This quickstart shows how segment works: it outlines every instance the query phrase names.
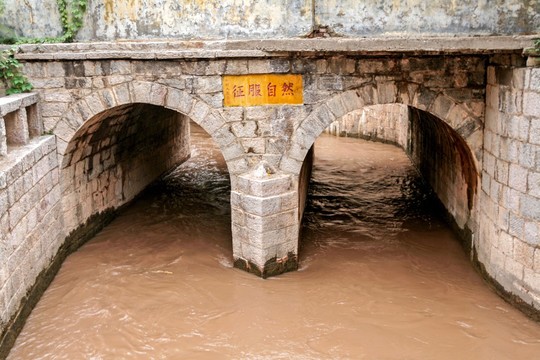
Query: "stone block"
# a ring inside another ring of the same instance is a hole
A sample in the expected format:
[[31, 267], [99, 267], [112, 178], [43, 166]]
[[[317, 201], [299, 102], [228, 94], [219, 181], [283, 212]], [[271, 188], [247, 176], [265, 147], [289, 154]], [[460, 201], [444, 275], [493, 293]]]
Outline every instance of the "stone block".
[[149, 101], [150, 103], [155, 105], [162, 106], [165, 104], [165, 100], [167, 95], [167, 87], [164, 86], [159, 84], [153, 84], [151, 88], [150, 98]]
[[197, 101], [193, 107], [191, 112], [189, 116], [192, 120], [199, 124], [203, 122], [203, 121], [210, 112], [210, 108], [206, 103], [201, 101]]
[[242, 122], [235, 122], [231, 124], [232, 129], [234, 133], [237, 137], [246, 137], [250, 138], [257, 137], [257, 129], [258, 127], [256, 122], [254, 121], [244, 121]]
[[514, 251], [513, 258], [521, 264], [526, 268], [533, 269], [534, 253], [534, 248], [529, 244], [516, 239], [514, 242]]
[[528, 182], [527, 180], [528, 186], [528, 194], [529, 194], [537, 198], [540, 198], [540, 173], [533, 171], [529, 171], [528, 176]]
[[524, 223], [524, 219], [520, 216], [517, 215], [513, 213], [510, 213], [509, 220], [509, 231], [510, 235], [520, 238], [523, 238]]
[[538, 249], [535, 249], [534, 260], [534, 270], [535, 272], [540, 273], [540, 248], [536, 248]]
[[503, 184], [508, 184], [508, 180], [509, 164], [506, 162], [499, 159], [496, 159], [496, 165], [495, 180], [496, 180]]
[[521, 195], [521, 214], [527, 218], [533, 220], [540, 221], [540, 199], [527, 195]]
[[511, 257], [506, 256], [505, 259], [504, 266], [504, 270], [505, 268], [507, 274], [503, 273], [497, 275], [499, 276], [506, 277], [508, 276], [508, 274], [520, 280], [524, 279], [523, 278], [523, 268], [524, 270], [523, 264], [515, 260]]
[[534, 145], [526, 143], [520, 143], [520, 145], [518, 151], [518, 155], [519, 163], [520, 165], [529, 169], [534, 169], [535, 165], [536, 148]]
[[348, 112], [359, 109], [366, 105], [370, 105], [374, 103], [375, 89], [371, 86], [366, 86], [361, 89], [357, 90], [360, 92], [352, 91], [352, 90], [344, 92], [341, 96], [342, 102], [346, 108]]
[[327, 103], [328, 108], [335, 118], [339, 118], [343, 116], [347, 113], [347, 110], [342, 101], [342, 96], [337, 95], [331, 98]]
[[257, 197], [249, 195], [242, 195], [241, 198], [241, 208], [247, 213], [260, 216], [265, 216], [274, 214], [280, 212], [281, 208], [281, 196], [279, 195], [268, 197]]
[[514, 189], [524, 193], [527, 191], [527, 178], [528, 170], [516, 164], [510, 164], [509, 171], [509, 176], [508, 185]]
[[236, 137], [231, 130], [231, 126], [226, 124], [212, 134], [213, 138], [220, 147], [224, 147], [230, 144], [235, 141], [236, 141]]
[[524, 93], [523, 100], [523, 113], [527, 116], [535, 117], [540, 119], [540, 92], [535, 92], [529, 91]]
[[26, 108], [22, 108], [11, 113], [4, 115], [4, 119], [6, 135], [6, 141], [8, 145], [13, 145], [18, 146], [27, 144], [29, 140], [29, 133], [27, 117]]
[[230, 144], [226, 147], [221, 149], [222, 154], [225, 160], [230, 160], [238, 158], [244, 155], [244, 150], [242, 146], [237, 141]]
[[514, 240], [512, 236], [507, 233], [503, 231], [501, 231], [499, 236], [498, 247], [497, 245], [498, 250], [502, 252], [504, 255], [511, 256], [513, 255], [513, 248]]
[[538, 118], [533, 118], [531, 121], [529, 131], [529, 142], [536, 145], [540, 145], [540, 117]]
[[292, 158], [287, 156], [283, 156], [282, 161], [281, 159], [280, 166], [281, 170], [295, 174], [299, 174], [300, 171], [302, 166], [303, 162]]
[[539, 231], [540, 224], [536, 222], [527, 221], [525, 222], [524, 231], [524, 239], [526, 243], [532, 246], [536, 246], [540, 245], [540, 229]]
[[540, 273], [536, 271], [534, 271], [530, 269], [525, 268], [524, 271], [524, 275], [523, 280], [528, 289], [530, 289], [536, 296], [540, 295]]
[[[227, 162], [227, 166], [230, 174], [233, 175], [242, 173], [248, 170], [249, 166], [245, 158], [239, 158], [237, 159], [231, 160]], [[234, 179], [235, 178], [231, 176], [231, 185], [233, 185]]]
[[218, 113], [210, 113], [200, 124], [200, 126], [204, 128], [207, 133], [211, 135], [213, 134], [219, 129], [224, 126], [225, 122], [222, 118]]
[[[298, 225], [294, 225], [287, 227], [262, 233], [261, 233], [248, 229], [248, 236], [251, 244], [260, 249], [267, 249], [278, 246], [278, 245], [296, 243], [298, 235]], [[276, 255], [271, 255], [266, 259], [269, 260]], [[286, 252], [284, 256], [288, 255]]]
[[266, 153], [265, 152], [265, 148], [266, 140], [263, 138], [243, 138], [245, 139], [241, 139], [241, 142], [245, 153], [262, 154]]
[[135, 82], [130, 84], [131, 91], [130, 91], [133, 102], [144, 103], [150, 103], [150, 99], [152, 91], [152, 83], [146, 82]]
[[248, 72], [248, 65], [247, 60], [227, 60], [224, 74], [229, 75], [240, 75], [247, 74]]

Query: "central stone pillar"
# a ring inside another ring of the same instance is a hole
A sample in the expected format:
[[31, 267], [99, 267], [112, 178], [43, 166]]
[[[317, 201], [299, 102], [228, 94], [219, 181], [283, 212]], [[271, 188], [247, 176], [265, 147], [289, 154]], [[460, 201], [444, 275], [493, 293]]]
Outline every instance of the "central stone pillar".
[[231, 196], [233, 248], [234, 266], [255, 274], [264, 278], [295, 270], [298, 266], [298, 246], [299, 226], [297, 182], [293, 175], [284, 173], [278, 173], [269, 164], [261, 163], [252, 170], [239, 176]]

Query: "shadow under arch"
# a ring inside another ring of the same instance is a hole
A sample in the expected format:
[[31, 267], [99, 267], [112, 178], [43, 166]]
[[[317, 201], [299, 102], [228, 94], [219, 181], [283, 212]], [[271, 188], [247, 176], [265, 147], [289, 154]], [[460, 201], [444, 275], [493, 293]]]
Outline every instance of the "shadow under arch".
[[[458, 233], [467, 249], [471, 248], [472, 234], [477, 230], [476, 207], [479, 178], [478, 161], [475, 156], [479, 149], [473, 149], [462, 134], [469, 135], [471, 139], [482, 133], [482, 125], [477, 121], [470, 121], [466, 132], [462, 127], [458, 127], [462, 122], [450, 119], [443, 120], [432, 111], [423, 110], [398, 101], [398, 96], [391, 98], [394, 102], [373, 103], [364, 99], [359, 91], [349, 91], [333, 97], [322, 103], [309, 114], [295, 130], [289, 147], [283, 157], [280, 166], [282, 170], [292, 173], [300, 178], [299, 184], [306, 184], [302, 179], [305, 168], [304, 164], [311, 162], [310, 151], [317, 137], [332, 124], [349, 114], [359, 114], [359, 118], [365, 108], [380, 106], [394, 106], [405, 109], [401, 123], [398, 127], [403, 135], [401, 139], [393, 139], [389, 141], [403, 148], [426, 181], [431, 186], [446, 210], [451, 225]], [[448, 105], [446, 112], [453, 107], [463, 108], [464, 104], [456, 103]], [[375, 135], [366, 137], [383, 141], [388, 139], [379, 138]], [[357, 125], [357, 131], [354, 136], [362, 137]], [[306, 189], [299, 187], [299, 193], [305, 193]], [[437, 106], [429, 106], [433, 111]], [[481, 147], [481, 142], [475, 146]]]
[[67, 242], [75, 249], [95, 234], [113, 218], [117, 209], [132, 200], [147, 186], [163, 174], [189, 158], [189, 121], [193, 121], [205, 130], [218, 146], [227, 164], [230, 176], [245, 170], [247, 166], [243, 157], [243, 149], [219, 113], [203, 101], [181, 90], [149, 82], [131, 82], [96, 91], [73, 103], [53, 130], [58, 140], [59, 157], [61, 165], [60, 176], [63, 194], [62, 203], [66, 233], [69, 234]]
[[243, 157], [243, 148], [226, 125], [226, 122], [221, 113], [204, 101], [183, 90], [157, 83], [142, 81], [133, 81], [120, 84], [107, 88], [97, 90], [83, 97], [72, 104], [53, 128], [52, 133], [57, 136], [60, 160], [65, 155], [68, 145], [76, 134], [87, 122], [105, 111], [121, 106], [139, 103], [158, 106], [169, 109], [186, 116], [204, 129], [212, 138], [221, 150], [226, 161], [228, 169], [231, 174], [238, 174], [247, 170], [248, 166]]

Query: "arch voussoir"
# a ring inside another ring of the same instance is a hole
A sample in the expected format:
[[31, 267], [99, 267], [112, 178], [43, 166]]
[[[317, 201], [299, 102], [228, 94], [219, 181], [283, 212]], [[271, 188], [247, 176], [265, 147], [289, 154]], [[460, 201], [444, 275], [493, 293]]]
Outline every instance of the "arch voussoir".
[[130, 88], [128, 83], [122, 83], [120, 84], [112, 87], [111, 89], [113, 93], [117, 105], [124, 105], [129, 104], [133, 102], [131, 96]]
[[131, 95], [132, 99], [134, 103], [146, 103], [151, 104], [151, 100], [152, 82], [133, 82], [129, 84], [130, 88]]

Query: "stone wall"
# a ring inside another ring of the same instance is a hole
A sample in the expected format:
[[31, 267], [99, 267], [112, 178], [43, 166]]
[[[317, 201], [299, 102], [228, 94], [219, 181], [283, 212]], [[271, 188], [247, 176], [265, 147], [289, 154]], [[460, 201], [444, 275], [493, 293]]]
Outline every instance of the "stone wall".
[[[466, 246], [470, 248], [470, 232], [477, 232], [476, 213], [477, 193], [479, 178], [475, 157], [463, 137], [438, 118], [426, 112], [411, 107], [410, 111], [409, 132], [407, 144], [405, 151], [422, 176], [431, 187], [451, 217], [457, 228], [465, 238]], [[470, 128], [470, 133], [479, 129]]]
[[1, 349], [8, 335], [5, 330], [14, 323], [17, 314], [41, 271], [48, 266], [58, 250], [65, 236], [61, 204], [62, 195], [59, 180], [58, 160], [56, 150], [55, 136], [40, 136], [42, 127], [37, 102], [39, 97], [35, 94], [16, 95], [0, 98], [0, 129], [5, 129], [0, 138], [2, 142], [0, 158], [0, 357], [3, 355]]
[[408, 139], [409, 129], [409, 109], [405, 106], [398, 104], [386, 104], [382, 105], [377, 105], [367, 106], [361, 109], [348, 113], [332, 123], [324, 132], [337, 136], [352, 137], [358, 137], [364, 139], [385, 142], [398, 145], [403, 148], [406, 148]]
[[[436, 194], [451, 217], [451, 221], [457, 225], [457, 229], [466, 237], [467, 247], [470, 247], [470, 233], [477, 230], [476, 207], [477, 185], [479, 177], [475, 157], [461, 135], [450, 127], [440, 119], [424, 111], [398, 104], [368, 106], [351, 112], [336, 120], [324, 131], [337, 136], [359, 137], [370, 140], [392, 143], [397, 145], [404, 149], [414, 165]], [[482, 128], [477, 123], [476, 126], [457, 129], [466, 137]]]
[[159, 176], [185, 160], [189, 157], [189, 121], [185, 116], [173, 111], [151, 105], [135, 104], [114, 108], [104, 112], [89, 121], [79, 130], [66, 149], [61, 172], [65, 227], [68, 233], [86, 222], [92, 215], [101, 213], [109, 209], [114, 209], [130, 201], [142, 190]]
[[499, 284], [499, 291], [517, 295], [523, 302], [536, 309], [540, 309], [540, 120], [540, 68], [523, 67], [518, 63], [507, 62], [500, 65], [494, 64], [488, 68], [488, 73], [486, 122], [484, 136], [484, 163], [482, 171], [480, 218], [480, 231], [476, 246], [479, 260], [487, 274]]
[[[501, 0], [474, 2], [469, 1], [415, 0], [404, 2], [389, 0], [370, 1], [286, 0], [241, 1], [235, 0], [182, 1], [178, 0], [89, 0], [83, 27], [78, 36], [78, 40], [95, 40], [169, 38], [194, 39], [250, 39], [295, 37], [309, 34], [312, 29], [327, 26], [337, 33], [347, 36], [367, 36], [456, 35], [524, 34], [537, 33], [540, 26], [540, 4], [534, 0], [519, 1]], [[39, 0], [31, 2], [23, 0], [4, 0], [6, 9], [0, 20], [20, 36], [32, 37], [57, 36], [61, 34], [61, 25], [56, 0]]]
[[0, 318], [0, 332], [4, 330], [18, 309], [27, 292], [34, 284], [39, 273], [48, 266], [61, 244], [65, 236], [63, 227], [61, 201], [62, 196], [59, 179], [55, 139], [53, 135], [32, 139], [27, 145], [12, 152], [8, 159], [0, 160]]

